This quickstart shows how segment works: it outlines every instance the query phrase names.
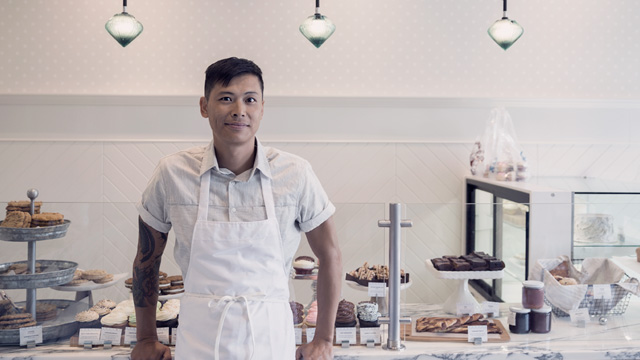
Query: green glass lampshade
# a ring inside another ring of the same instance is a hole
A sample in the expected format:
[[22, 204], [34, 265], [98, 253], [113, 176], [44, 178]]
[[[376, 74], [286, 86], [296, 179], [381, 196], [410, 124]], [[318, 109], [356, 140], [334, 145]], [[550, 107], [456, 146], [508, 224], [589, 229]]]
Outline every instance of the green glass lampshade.
[[331, 20], [324, 16], [318, 13], [316, 13], [305, 20], [299, 27], [301, 33], [318, 49], [335, 31], [335, 26]]
[[502, 48], [506, 50], [511, 46], [522, 36], [524, 29], [514, 20], [504, 17], [501, 19], [496, 21], [489, 27], [488, 32], [489, 36]]
[[121, 14], [116, 14], [108, 20], [105, 26], [106, 29], [109, 33], [122, 47], [126, 47], [130, 43], [143, 31], [143, 25], [132, 16], [126, 12], [119, 13]]

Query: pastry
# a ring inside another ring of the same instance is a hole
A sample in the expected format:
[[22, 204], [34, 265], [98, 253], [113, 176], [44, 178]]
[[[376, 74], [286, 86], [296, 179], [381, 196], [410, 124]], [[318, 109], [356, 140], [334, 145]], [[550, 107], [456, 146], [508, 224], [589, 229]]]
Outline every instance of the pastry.
[[98, 279], [94, 279], [93, 282], [98, 284], [102, 284], [107, 283], [111, 281], [113, 281], [113, 274], [107, 274], [107, 275], [103, 277]]
[[[26, 200], [24, 201], [12, 201], [8, 202], [8, 204], [6, 208], [7, 213], [11, 211], [20, 211], [25, 212], [30, 214], [30, 208], [31, 202], [30, 200]], [[41, 205], [42, 207], [42, 202], [40, 201], [35, 201], [34, 204], [34, 214], [36, 214], [40, 213]]]
[[297, 275], [298, 274], [311, 274], [315, 266], [315, 259], [309, 256], [298, 256], [293, 262], [293, 267]]
[[352, 303], [344, 299], [339, 302], [336, 316], [335, 325], [337, 327], [356, 327], [355, 305]]
[[102, 326], [106, 327], [123, 329], [127, 326], [128, 322], [128, 315], [121, 311], [111, 311], [110, 313], [101, 318], [100, 322]]
[[99, 328], [100, 326], [99, 318], [99, 314], [91, 310], [86, 310], [88, 311], [83, 311], [75, 315], [75, 319], [78, 323], [80, 328]]
[[381, 315], [378, 311], [378, 304], [374, 302], [370, 301], [362, 301], [357, 304], [357, 315], [360, 327], [379, 327], [378, 318]]
[[171, 283], [172, 286], [181, 285], [183, 285], [183, 279], [182, 275], [172, 275], [174, 276], [170, 276], [166, 277]]
[[96, 305], [95, 305], [88, 310], [90, 310], [96, 312], [99, 316], [101, 318], [104, 316], [108, 315], [111, 311], [111, 309], [104, 307]]
[[162, 294], [168, 295], [182, 293], [184, 292], [184, 288], [183, 285], [179, 285], [173, 286], [173, 285], [166, 289], [162, 290]]
[[94, 269], [90, 270], [85, 270], [82, 275], [82, 278], [92, 281], [101, 279], [108, 275], [110, 275], [104, 270], [97, 269]]
[[171, 299], [166, 302], [161, 308], [157, 309], [156, 316], [156, 327], [165, 327], [174, 328], [178, 326], [178, 317], [180, 304], [179, 299]]
[[303, 305], [299, 303], [294, 301], [290, 301], [289, 303], [292, 313], [293, 317], [293, 321], [294, 327], [301, 327], [303, 322], [303, 313], [304, 315], [303, 309]]
[[171, 287], [171, 281], [165, 278], [163, 278], [159, 280], [159, 289], [160, 291], [168, 289]]
[[36, 321], [32, 317], [31, 313], [17, 313], [19, 314], [5, 315], [0, 317], [0, 330], [16, 329], [24, 327], [36, 326]]
[[11, 211], [7, 213], [5, 218], [0, 225], [0, 227], [19, 228], [26, 228], [30, 227], [31, 220], [31, 216], [28, 212], [16, 211]]
[[421, 317], [416, 320], [416, 331], [419, 332], [455, 333], [468, 333], [468, 326], [473, 325], [482, 325], [487, 326], [487, 333], [502, 333], [495, 323], [484, 320], [481, 320], [484, 316], [478, 313], [470, 315], [456, 318], [442, 317]]
[[481, 251], [475, 251], [470, 254], [458, 256], [447, 255], [440, 258], [433, 258], [431, 261], [435, 269], [439, 271], [496, 271], [504, 269], [505, 265], [503, 261]]
[[132, 288], [133, 278], [131, 277], [125, 280], [125, 287], [130, 289]]
[[95, 304], [98, 306], [105, 307], [110, 309], [114, 309], [116, 307], [116, 303], [114, 301], [107, 299], [102, 299]]
[[54, 320], [57, 316], [57, 306], [54, 304], [37, 302], [36, 307], [36, 321], [41, 322], [50, 320]]
[[[387, 283], [389, 278], [389, 271], [387, 265], [376, 265], [369, 267], [366, 261], [362, 266], [357, 269], [346, 274], [346, 280], [354, 281], [363, 286], [368, 286], [369, 282], [383, 282]], [[401, 269], [400, 279], [402, 284], [403, 283], [409, 282], [409, 274], [404, 272], [405, 271]]]
[[311, 304], [304, 319], [304, 324], [308, 327], [315, 327], [317, 323], [317, 313], [318, 309], [317, 306], [317, 300], [314, 300]]
[[44, 212], [46, 213], [35, 214], [32, 216], [31, 223], [30, 227], [37, 227], [52, 226], [59, 225], [64, 223], [64, 216], [59, 213], [52, 213]]

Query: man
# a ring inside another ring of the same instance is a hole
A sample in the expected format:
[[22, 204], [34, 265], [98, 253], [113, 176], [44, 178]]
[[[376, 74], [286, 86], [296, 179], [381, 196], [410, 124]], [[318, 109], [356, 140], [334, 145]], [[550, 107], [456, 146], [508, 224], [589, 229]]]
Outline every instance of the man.
[[[159, 266], [169, 230], [172, 226], [176, 235], [174, 254], [185, 278], [185, 293], [181, 300], [176, 355], [176, 359], [301, 359], [331, 359], [334, 322], [340, 293], [341, 257], [332, 216], [335, 210], [308, 163], [297, 156], [261, 145], [256, 136], [264, 110], [262, 73], [257, 65], [247, 59], [229, 58], [213, 63], [206, 71], [205, 96], [200, 99], [200, 114], [209, 120], [214, 139], [208, 146], [189, 149], [164, 158], [160, 161], [139, 204], [139, 245], [133, 268], [133, 292], [137, 321], [137, 343], [132, 353], [132, 359], [171, 359], [170, 349], [158, 342], [155, 324]], [[314, 341], [295, 350], [292, 315], [289, 303], [288, 282], [292, 259], [300, 240], [300, 231], [304, 231], [311, 247], [320, 264], [317, 286], [319, 316]]]

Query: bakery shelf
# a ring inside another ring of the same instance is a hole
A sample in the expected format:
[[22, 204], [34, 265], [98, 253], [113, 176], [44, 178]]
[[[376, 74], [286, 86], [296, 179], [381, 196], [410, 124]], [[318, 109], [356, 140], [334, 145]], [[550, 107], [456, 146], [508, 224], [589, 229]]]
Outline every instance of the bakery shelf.
[[[69, 261], [57, 260], [37, 260], [37, 263], [41, 265], [42, 272], [33, 274], [5, 275], [0, 275], [0, 289], [27, 289], [44, 288], [66, 283], [70, 281], [73, 277], [74, 272], [78, 265], [77, 263]], [[20, 261], [18, 262], [6, 263], [0, 264], [0, 273], [6, 271], [11, 265], [20, 264], [28, 265], [28, 261]]]
[[[75, 320], [75, 316], [78, 312], [83, 311], [88, 309], [86, 303], [69, 300], [47, 299], [49, 300], [37, 300], [38, 303], [54, 304], [57, 308], [57, 315], [55, 319], [42, 322], [38, 322], [38, 326], [42, 326], [43, 342], [50, 342], [62, 339], [67, 339], [77, 331], [78, 325]], [[20, 329], [11, 329], [9, 330], [0, 330], [0, 345], [18, 345], [20, 342]], [[16, 306], [24, 306], [25, 302], [19, 303]]]
[[37, 241], [55, 239], [64, 237], [71, 222], [65, 219], [63, 224], [51, 226], [28, 228], [16, 228], [0, 227], [0, 240], [7, 241], [18, 242]]
[[[388, 282], [385, 291], [385, 297], [371, 297], [371, 301], [377, 303], [379, 311], [383, 317], [388, 315], [388, 305], [387, 301], [389, 289]], [[345, 280], [348, 286], [356, 290], [368, 292], [368, 286], [361, 285], [354, 281]], [[400, 286], [400, 291], [404, 291], [413, 285], [411, 279], [409, 282], [401, 283]]]

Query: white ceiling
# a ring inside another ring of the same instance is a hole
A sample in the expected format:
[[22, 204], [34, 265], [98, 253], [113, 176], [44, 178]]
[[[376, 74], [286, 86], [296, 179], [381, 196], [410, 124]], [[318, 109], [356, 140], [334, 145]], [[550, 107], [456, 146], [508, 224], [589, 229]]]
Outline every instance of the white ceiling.
[[0, 94], [192, 95], [201, 93], [204, 69], [213, 61], [228, 56], [246, 57], [254, 60], [264, 69], [267, 94], [287, 96], [468, 97], [596, 99], [640, 99], [640, 18], [640, 0], [510, 0], [508, 17], [518, 21], [525, 29], [523, 37], [506, 53], [485, 34], [489, 25], [502, 16], [501, 0], [322, 0], [321, 12], [333, 20], [337, 27], [336, 33], [318, 50], [298, 32], [299, 23], [314, 12], [314, 0], [247, 0], [225, 1], [203, 0], [129, 0], [128, 11], [144, 24], [144, 32], [128, 47], [122, 48], [105, 32], [104, 23], [122, 8], [120, 0], [0, 0]]

